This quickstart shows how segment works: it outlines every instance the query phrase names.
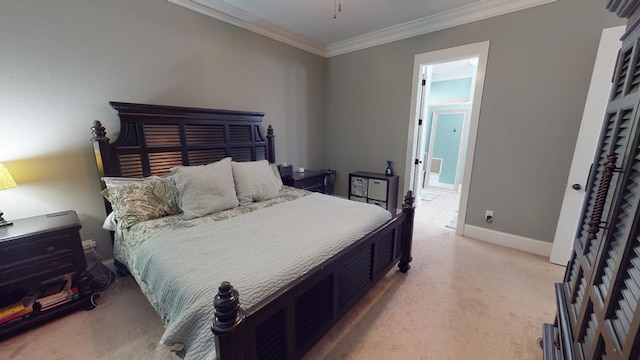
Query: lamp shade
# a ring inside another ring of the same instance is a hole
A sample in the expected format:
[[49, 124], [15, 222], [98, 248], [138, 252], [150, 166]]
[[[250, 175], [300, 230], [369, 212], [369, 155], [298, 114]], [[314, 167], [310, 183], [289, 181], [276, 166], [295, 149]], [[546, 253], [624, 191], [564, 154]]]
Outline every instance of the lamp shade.
[[0, 163], [0, 190], [3, 190], [11, 188], [18, 186], [17, 185], [4, 163]]

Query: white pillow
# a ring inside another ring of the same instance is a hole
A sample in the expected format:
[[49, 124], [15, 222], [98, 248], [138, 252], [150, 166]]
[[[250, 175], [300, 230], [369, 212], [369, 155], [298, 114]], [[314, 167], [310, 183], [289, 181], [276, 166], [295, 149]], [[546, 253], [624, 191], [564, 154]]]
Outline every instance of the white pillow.
[[274, 163], [270, 164], [270, 165], [275, 176], [279, 189], [282, 189], [284, 185], [281, 176], [280, 171], [277, 164]]
[[207, 165], [193, 166], [183, 166], [172, 168], [170, 171], [174, 179], [179, 195], [179, 205], [182, 210], [186, 219], [191, 219], [238, 206], [231, 164], [231, 158], [226, 158], [219, 161]]
[[126, 185], [137, 182], [141, 182], [148, 179], [159, 178], [161, 178], [157, 176], [149, 176], [151, 177], [142, 178], [120, 177], [101, 177], [101, 180], [105, 182], [106, 187], [110, 187], [117, 186]]
[[232, 166], [236, 192], [239, 200], [240, 204], [245, 205], [255, 202], [268, 200], [279, 196], [280, 191], [282, 188], [281, 180], [275, 174], [273, 168], [266, 159], [252, 162], [232, 162]]
[[117, 229], [117, 224], [116, 220], [115, 213], [114, 211], [111, 211], [105, 219], [103, 223], [102, 228], [105, 230], [112, 231], [116, 231]]

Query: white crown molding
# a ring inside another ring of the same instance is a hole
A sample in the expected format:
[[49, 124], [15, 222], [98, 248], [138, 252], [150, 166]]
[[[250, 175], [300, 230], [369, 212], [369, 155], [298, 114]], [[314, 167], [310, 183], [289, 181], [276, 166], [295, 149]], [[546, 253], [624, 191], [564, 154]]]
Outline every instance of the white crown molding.
[[480, 1], [474, 4], [391, 27], [342, 41], [330, 44], [326, 46], [286, 30], [276, 25], [259, 18], [254, 15], [220, 0], [168, 0], [170, 2], [265, 36], [323, 57], [330, 57], [347, 53], [452, 27], [541, 5], [558, 1], [556, 0], [516, 0]]
[[245, 11], [221, 1], [215, 0], [167, 0], [170, 2], [211, 17], [265, 36], [284, 43], [309, 52], [323, 57], [327, 57], [326, 46], [323, 45], [293, 33], [261, 19]]
[[504, 0], [497, 3], [484, 1], [428, 17], [423, 18], [377, 31], [367, 34], [327, 45], [327, 55], [330, 57], [367, 48], [432, 32], [481, 20], [557, 1], [558, 0]]

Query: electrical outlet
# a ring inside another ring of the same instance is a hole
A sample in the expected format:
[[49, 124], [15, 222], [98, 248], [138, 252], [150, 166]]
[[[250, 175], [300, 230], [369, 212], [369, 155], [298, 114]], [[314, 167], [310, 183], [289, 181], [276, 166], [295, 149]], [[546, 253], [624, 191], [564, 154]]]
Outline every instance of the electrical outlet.
[[486, 210], [485, 215], [485, 221], [488, 223], [492, 223], [493, 219], [493, 211], [490, 210]]
[[90, 240], [86, 240], [82, 241], [82, 245], [84, 250], [91, 250], [91, 249], [96, 247], [96, 242], [92, 239], [88, 239]]

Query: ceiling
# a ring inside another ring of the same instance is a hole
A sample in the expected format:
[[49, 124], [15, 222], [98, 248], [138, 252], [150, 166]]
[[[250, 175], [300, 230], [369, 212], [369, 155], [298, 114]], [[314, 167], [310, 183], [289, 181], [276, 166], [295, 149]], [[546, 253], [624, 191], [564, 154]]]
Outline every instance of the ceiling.
[[432, 65], [431, 81], [440, 81], [472, 77], [477, 68], [477, 57], [475, 61], [471, 59], [456, 60]]
[[335, 0], [336, 3], [341, 3], [341, 11], [334, 16], [334, 0], [169, 0], [173, 3], [263, 35], [324, 57], [329, 57], [447, 28], [552, 2], [558, 0]]

